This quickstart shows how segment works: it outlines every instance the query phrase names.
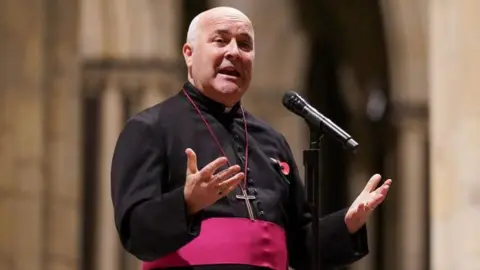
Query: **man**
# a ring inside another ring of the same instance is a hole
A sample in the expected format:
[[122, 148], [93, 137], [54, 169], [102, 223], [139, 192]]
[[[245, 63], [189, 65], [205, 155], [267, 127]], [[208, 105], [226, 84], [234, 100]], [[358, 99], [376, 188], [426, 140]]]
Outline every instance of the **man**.
[[311, 216], [306, 205], [304, 189], [290, 148], [284, 137], [243, 109], [240, 100], [249, 87], [255, 54], [253, 28], [249, 19], [238, 10], [221, 6], [200, 14], [191, 23], [183, 50], [188, 72], [188, 81], [177, 95], [139, 113], [129, 120], [119, 136], [112, 163], [112, 196], [115, 212], [115, 223], [124, 248], [144, 262], [142, 269], [286, 269], [290, 266], [296, 269], [309, 269], [311, 256], [319, 256], [323, 266], [334, 266], [352, 263], [368, 253], [365, 222], [371, 212], [386, 196], [391, 180], [387, 180], [381, 187], [375, 190], [381, 177], [374, 175], [350, 208], [322, 218], [320, 225], [321, 254], [309, 249]]

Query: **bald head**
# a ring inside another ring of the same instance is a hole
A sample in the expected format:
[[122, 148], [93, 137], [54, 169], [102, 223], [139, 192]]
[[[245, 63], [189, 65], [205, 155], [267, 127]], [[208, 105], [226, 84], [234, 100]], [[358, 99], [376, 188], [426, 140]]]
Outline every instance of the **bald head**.
[[202, 31], [203, 23], [208, 20], [213, 18], [222, 16], [231, 17], [242, 19], [249, 23], [250, 25], [252, 24], [250, 20], [244, 13], [237, 9], [231, 7], [227, 7], [221, 6], [223, 7], [218, 7], [212, 8], [201, 13], [194, 17], [189, 26], [187, 33], [186, 42], [193, 46], [194, 46], [196, 40], [198, 36]]
[[236, 9], [228, 7], [216, 7], [201, 13], [192, 20], [187, 33], [187, 40], [183, 47], [183, 53], [188, 71], [188, 81], [207, 96], [216, 101], [230, 107], [237, 103], [248, 88], [250, 83], [254, 56], [254, 35], [252, 23], [245, 14]]

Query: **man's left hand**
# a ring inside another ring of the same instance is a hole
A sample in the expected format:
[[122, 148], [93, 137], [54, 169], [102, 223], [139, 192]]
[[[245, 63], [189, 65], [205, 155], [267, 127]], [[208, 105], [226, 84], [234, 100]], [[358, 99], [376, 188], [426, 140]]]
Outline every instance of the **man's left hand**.
[[383, 202], [387, 194], [392, 181], [391, 179], [386, 180], [381, 187], [377, 188], [378, 184], [380, 183], [381, 177], [379, 174], [374, 174], [370, 179], [366, 185], [364, 189], [359, 195], [353, 203], [347, 212], [345, 218], [345, 222], [349, 232], [353, 234], [359, 230], [366, 222], [368, 218], [373, 211], [379, 204]]

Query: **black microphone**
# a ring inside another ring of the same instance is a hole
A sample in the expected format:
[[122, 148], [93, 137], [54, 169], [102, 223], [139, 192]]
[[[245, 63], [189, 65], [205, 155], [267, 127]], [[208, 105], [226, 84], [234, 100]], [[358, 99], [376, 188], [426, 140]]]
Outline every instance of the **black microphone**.
[[293, 91], [287, 91], [283, 97], [282, 102], [285, 107], [292, 112], [305, 119], [309, 126], [318, 130], [321, 130], [328, 134], [341, 143], [343, 147], [350, 150], [356, 148], [358, 144], [351, 136], [339, 127], [329, 119], [323, 115], [305, 101], [300, 95]]

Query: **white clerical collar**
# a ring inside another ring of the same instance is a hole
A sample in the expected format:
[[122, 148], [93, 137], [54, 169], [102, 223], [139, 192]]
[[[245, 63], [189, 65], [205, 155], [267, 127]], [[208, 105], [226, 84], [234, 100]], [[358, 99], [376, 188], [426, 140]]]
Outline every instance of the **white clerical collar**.
[[224, 109], [224, 113], [229, 113], [232, 109], [233, 108], [225, 107]]

